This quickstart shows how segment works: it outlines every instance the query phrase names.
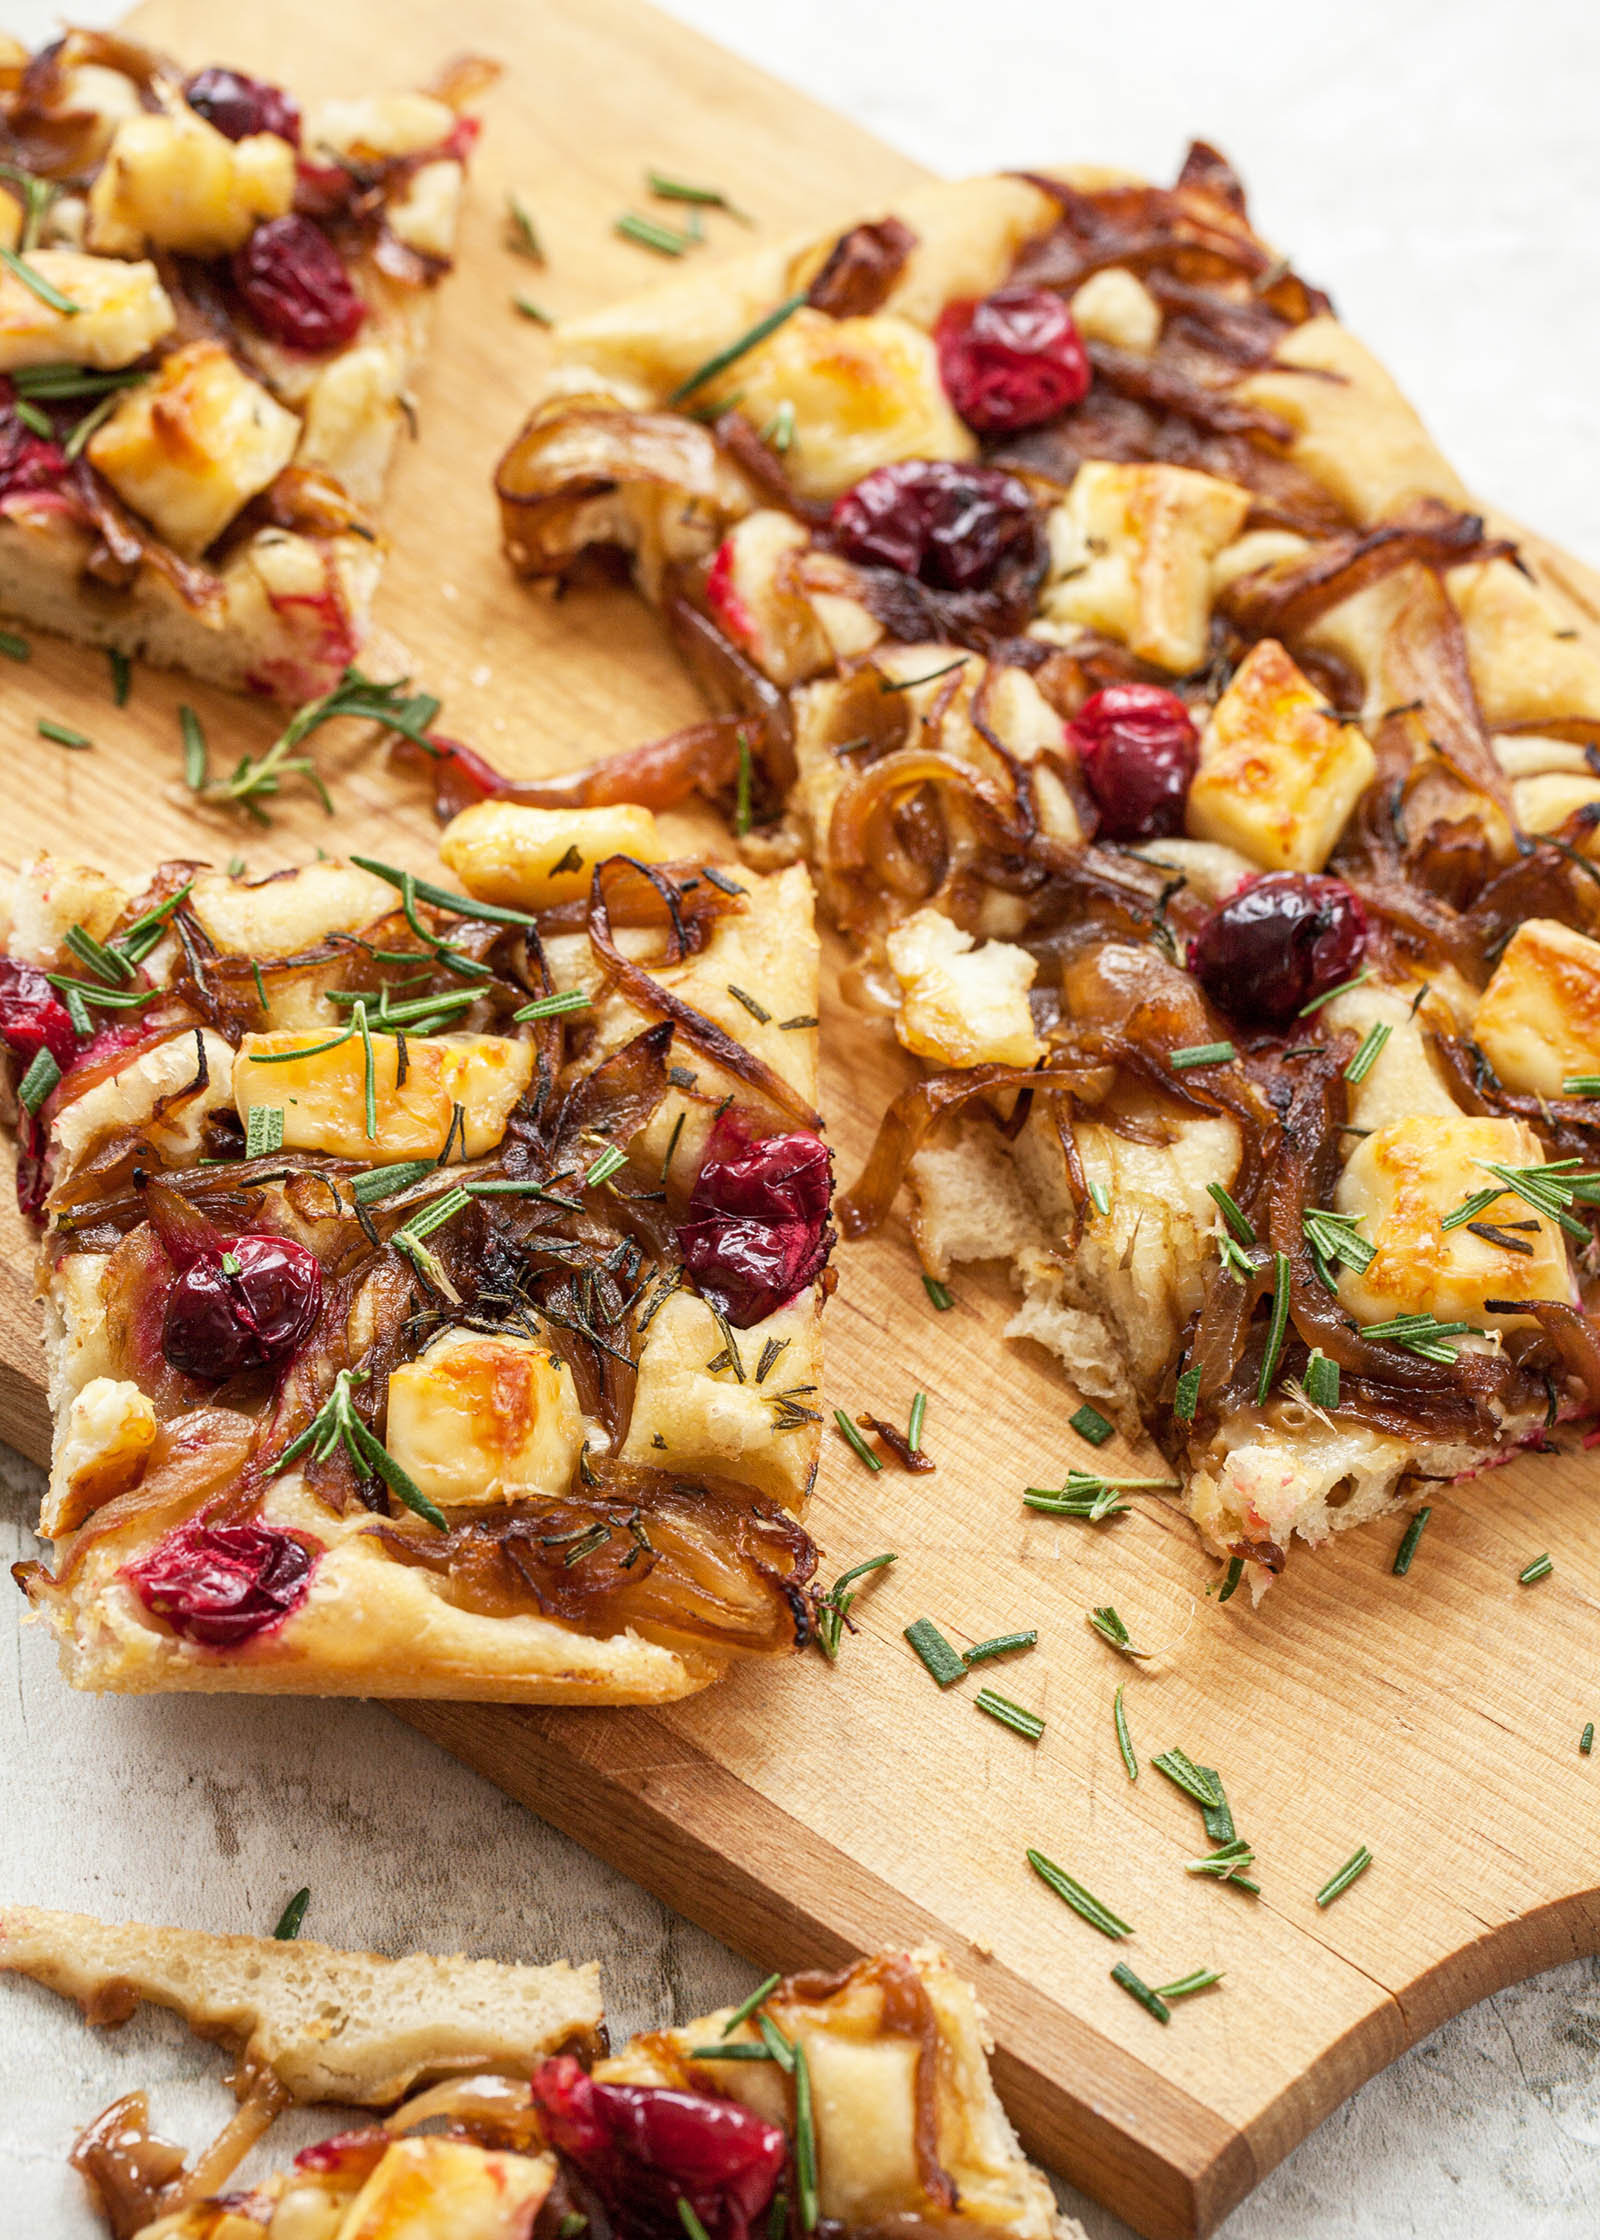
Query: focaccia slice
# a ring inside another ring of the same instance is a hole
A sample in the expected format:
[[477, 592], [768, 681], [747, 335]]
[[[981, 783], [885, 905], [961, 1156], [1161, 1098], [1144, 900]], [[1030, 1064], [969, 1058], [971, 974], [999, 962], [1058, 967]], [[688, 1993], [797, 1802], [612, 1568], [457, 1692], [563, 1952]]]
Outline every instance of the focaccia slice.
[[166, 865], [137, 897], [96, 874], [39, 860], [18, 880], [1, 969], [25, 1204], [39, 1213], [55, 1446], [41, 1529], [55, 1553], [19, 1574], [75, 1685], [108, 1689], [243, 1689], [605, 1702], [661, 1701], [705, 1686], [733, 1656], [783, 1654], [809, 1639], [815, 1551], [800, 1521], [820, 1452], [820, 1321], [832, 1171], [814, 1105], [817, 951], [805, 874], [672, 861], [649, 813], [497, 807], [461, 817], [442, 841], [463, 893], [368, 860], [320, 862], [252, 883], [193, 864]]
[[1209, 1546], [1259, 1589], [1291, 1545], [1374, 1516], [1420, 1479], [1460, 1476], [1600, 1403], [1593, 1300], [1600, 1046], [1589, 1008], [1600, 886], [1584, 859], [1600, 851], [1600, 632], [1565, 563], [1493, 532], [1389, 375], [1250, 221], [1242, 185], [1216, 151], [1197, 142], [1172, 188], [1082, 168], [922, 187], [833, 239], [764, 248], [564, 326], [546, 392], [500, 466], [507, 557], [526, 576], [556, 580], [599, 548], [623, 552], [716, 712], [709, 725], [607, 766], [595, 790], [663, 803], [690, 789], [750, 808], [752, 861], [804, 856], [863, 966], [850, 979], [919, 1068], [841, 1211], [851, 1234], [876, 1226], [906, 1182], [925, 1268], [1007, 1257], [1023, 1300], [1011, 1331], [1056, 1352], [1080, 1388], [1130, 1432], [1153, 1431]]
[[[150, 2135], [144, 2094], [121, 2100], [82, 2135], [72, 2157], [132, 2240], [218, 2240], [223, 2211], [227, 2240], [372, 2240], [426, 2233], [457, 2240], [521, 2240], [563, 2217], [604, 2211], [610, 2230], [636, 2236], [681, 2225], [729, 2240], [760, 2231], [879, 2233], [891, 2222], [1032, 2240], [1081, 2240], [1080, 2228], [1057, 2211], [1046, 2179], [1025, 2161], [988, 2075], [985, 2022], [973, 1991], [936, 1948], [878, 1953], [835, 1975], [783, 1978], [760, 2005], [767, 2041], [790, 2047], [789, 2066], [722, 2052], [764, 2043], [749, 2005], [636, 2039], [607, 2059], [592, 1971], [375, 1956], [131, 1926], [112, 1930], [86, 1917], [21, 1909], [0, 1916], [0, 1963], [78, 1999], [91, 2019], [122, 2020], [138, 1995], [175, 2007], [198, 2033], [245, 2045], [241, 2116], [191, 2161]], [[248, 2190], [221, 2191], [245, 2151], [289, 2100], [400, 2106], [382, 2123], [339, 2133]], [[356, 2043], [331, 2069], [317, 2048], [331, 2025]], [[264, 2022], [275, 2004], [288, 2010], [271, 2047]], [[447, 2080], [402, 2101], [414, 2081]]]
[[451, 264], [466, 160], [478, 127], [464, 108], [496, 74], [490, 66], [455, 64], [432, 92], [377, 92], [300, 107], [289, 92], [214, 65], [192, 72], [124, 38], [76, 29], [36, 55], [0, 39], [0, 127], [33, 168], [0, 184], [0, 244], [21, 260], [0, 272], [0, 609], [74, 638], [294, 704], [331, 690], [364, 642], [383, 553], [373, 516], [425, 348], [432, 291]]

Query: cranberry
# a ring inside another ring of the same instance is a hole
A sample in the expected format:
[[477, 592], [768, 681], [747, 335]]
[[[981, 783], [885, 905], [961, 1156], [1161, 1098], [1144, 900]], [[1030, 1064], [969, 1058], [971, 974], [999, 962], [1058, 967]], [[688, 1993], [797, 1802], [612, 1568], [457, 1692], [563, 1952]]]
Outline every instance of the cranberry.
[[183, 91], [189, 106], [232, 142], [260, 132], [274, 134], [298, 148], [302, 123], [298, 106], [287, 90], [219, 66], [210, 66], [191, 77]]
[[1003, 556], [1031, 529], [1034, 504], [1022, 481], [998, 469], [936, 461], [907, 461], [875, 469], [834, 503], [830, 520], [835, 540], [847, 557], [863, 563], [893, 568], [938, 590], [965, 591], [991, 578]]
[[544, 2062], [531, 2078], [531, 2093], [552, 2147], [598, 2192], [623, 2240], [639, 2234], [682, 2235], [680, 2202], [686, 2201], [713, 2240], [746, 2240], [770, 2204], [789, 2154], [785, 2132], [734, 2101], [669, 2088], [596, 2083], [570, 2055]]
[[65, 474], [69, 463], [61, 445], [28, 429], [16, 415], [10, 384], [0, 378], [0, 498], [53, 488]]
[[315, 1552], [298, 1538], [262, 1525], [211, 1526], [192, 1521], [167, 1533], [146, 1558], [124, 1571], [146, 1604], [187, 1638], [214, 1647], [235, 1647], [290, 1615], [306, 1596]]
[[788, 1302], [815, 1279], [826, 1262], [833, 1238], [827, 1223], [832, 1185], [831, 1154], [818, 1137], [800, 1131], [754, 1141], [730, 1113], [717, 1123], [707, 1157], [690, 1198], [689, 1219], [676, 1230], [685, 1268], [699, 1290], [736, 1328], [748, 1328]]
[[47, 1048], [64, 1074], [78, 1053], [78, 1037], [68, 1012], [42, 970], [29, 962], [0, 956], [0, 1040], [25, 1069], [41, 1048]]
[[1060, 297], [1048, 291], [1009, 285], [982, 299], [950, 303], [941, 314], [935, 332], [942, 381], [953, 406], [968, 426], [981, 433], [1011, 432], [1036, 427], [1083, 400], [1092, 381], [1089, 360], [1070, 312]]
[[1182, 831], [1185, 805], [1198, 763], [1198, 733], [1184, 703], [1172, 691], [1150, 684], [1126, 683], [1106, 687], [1091, 696], [1068, 727], [1068, 737], [1078, 754], [1085, 779], [1100, 812], [1100, 834], [1115, 841], [1133, 841], [1173, 835]]
[[1367, 917], [1358, 896], [1342, 881], [1331, 876], [1276, 873], [1253, 879], [1211, 913], [1189, 945], [1188, 966], [1210, 998], [1236, 1018], [1281, 1027], [1293, 1020], [1306, 1004], [1353, 976], [1359, 967], [1367, 936]]
[[310, 218], [292, 213], [258, 225], [233, 260], [234, 281], [251, 316], [267, 334], [293, 348], [320, 354], [349, 343], [363, 322], [367, 311], [333, 243]]
[[218, 1380], [283, 1362], [302, 1345], [317, 1322], [322, 1300], [321, 1267], [315, 1255], [299, 1242], [267, 1235], [241, 1235], [218, 1253], [206, 1252], [181, 1270], [169, 1295], [162, 1335], [164, 1357], [178, 1370], [198, 1378]]

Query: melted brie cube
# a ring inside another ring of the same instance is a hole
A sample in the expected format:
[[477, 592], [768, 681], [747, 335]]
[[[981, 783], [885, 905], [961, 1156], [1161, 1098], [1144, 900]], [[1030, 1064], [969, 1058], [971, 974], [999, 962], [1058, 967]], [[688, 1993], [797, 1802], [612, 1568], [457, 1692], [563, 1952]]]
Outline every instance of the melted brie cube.
[[234, 142], [193, 111], [183, 108], [172, 114], [139, 114], [120, 123], [89, 193], [88, 242], [95, 251], [112, 256], [138, 255], [148, 241], [156, 247], [203, 257], [218, 257], [239, 248], [259, 221], [284, 215], [292, 208], [297, 156], [289, 142], [272, 133], [253, 134]]
[[0, 371], [8, 372], [36, 365], [66, 363], [101, 370], [119, 370], [140, 357], [175, 326], [175, 312], [152, 264], [91, 257], [68, 249], [30, 251], [28, 265], [77, 308], [71, 314], [50, 308], [8, 268], [0, 268]]
[[267, 487], [293, 458], [300, 432], [298, 419], [241, 369], [219, 343], [203, 340], [172, 353], [149, 381], [127, 392], [112, 415], [88, 440], [88, 458], [129, 506], [151, 523], [175, 552], [197, 559], [252, 497]]
[[1194, 470], [1165, 464], [1123, 464], [1089, 460], [1079, 468], [1065, 502], [1050, 514], [1051, 569], [1034, 634], [1067, 643], [1083, 629], [1099, 630], [1125, 643], [1138, 656], [1177, 674], [1195, 669], [1204, 661], [1209, 638], [1212, 564], [1218, 552], [1236, 538], [1250, 507], [1249, 493], [1236, 485]]
[[1042, 1054], [1043, 1046], [1035, 1031], [1027, 996], [1037, 970], [1036, 961], [1020, 947], [994, 939], [975, 947], [973, 935], [932, 907], [921, 909], [887, 937], [888, 962], [901, 990], [894, 1031], [905, 1048], [940, 1064], [961, 1067], [990, 1063], [1029, 1066]]
[[454, 1105], [461, 1104], [465, 1122], [453, 1148], [454, 1159], [482, 1157], [501, 1141], [510, 1111], [532, 1082], [533, 1045], [503, 1037], [467, 1033], [406, 1039], [406, 1076], [399, 1081], [397, 1038], [379, 1033], [371, 1036], [377, 1135], [366, 1134], [364, 1049], [359, 1034], [327, 1049], [328, 1035], [316, 1029], [245, 1035], [233, 1062], [233, 1098], [242, 1121], [254, 1106], [282, 1107], [286, 1148], [315, 1150], [376, 1164], [440, 1156], [451, 1133]]
[[468, 806], [451, 821], [439, 843], [440, 855], [474, 899], [531, 911], [588, 895], [594, 865], [620, 853], [648, 863], [665, 860], [671, 852], [649, 809], [629, 804], [588, 808], [546, 809], [522, 804], [488, 800]]
[[554, 2159], [483, 2148], [464, 2141], [429, 2135], [398, 2139], [386, 2151], [337, 2226], [337, 2240], [527, 2240], [555, 2176]]
[[831, 665], [831, 646], [810, 603], [793, 582], [793, 563], [810, 547], [809, 531], [789, 515], [774, 509], [759, 509], [734, 525], [714, 558], [707, 586], [708, 599], [724, 629], [774, 681], [787, 686], [807, 679]]
[[1365, 1272], [1346, 1267], [1339, 1274], [1340, 1301], [1362, 1325], [1405, 1314], [1430, 1313], [1442, 1321], [1464, 1320], [1484, 1328], [1510, 1327], [1529, 1318], [1489, 1312], [1486, 1300], [1531, 1298], [1572, 1303], [1574, 1292], [1563, 1231], [1508, 1191], [1478, 1217], [1486, 1224], [1503, 1226], [1515, 1244], [1499, 1244], [1463, 1225], [1445, 1231], [1440, 1223], [1472, 1194], [1494, 1184], [1484, 1161], [1517, 1167], [1541, 1164], [1543, 1155], [1531, 1128], [1516, 1119], [1426, 1114], [1391, 1122], [1360, 1142], [1345, 1168], [1335, 1194], [1335, 1211], [1361, 1217], [1363, 1236], [1377, 1249]]
[[395, 1368], [389, 1377], [386, 1445], [424, 1493], [443, 1509], [504, 1503], [530, 1496], [562, 1496], [569, 1490], [586, 1430], [570, 1369], [546, 1348], [523, 1336], [450, 1330], [417, 1359]]
[[1547, 1097], [1560, 1096], [1568, 1076], [1600, 1073], [1600, 943], [1554, 920], [1534, 919], [1520, 925], [1506, 949], [1477, 1008], [1472, 1034], [1504, 1086], [1515, 1092]]
[[1278, 642], [1268, 639], [1256, 643], [1214, 708], [1201, 744], [1199, 768], [1190, 792], [1186, 822], [1193, 837], [1229, 844], [1269, 871], [1320, 871], [1354, 806], [1376, 771], [1375, 755], [1362, 730], [1324, 714], [1324, 699]]

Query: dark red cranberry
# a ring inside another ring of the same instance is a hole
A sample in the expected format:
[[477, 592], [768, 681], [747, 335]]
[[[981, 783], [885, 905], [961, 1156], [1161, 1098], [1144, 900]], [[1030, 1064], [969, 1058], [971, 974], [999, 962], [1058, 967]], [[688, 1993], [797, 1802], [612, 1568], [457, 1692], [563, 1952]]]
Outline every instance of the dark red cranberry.
[[950, 303], [941, 314], [935, 332], [942, 382], [953, 406], [968, 426], [981, 433], [1013, 432], [1041, 425], [1082, 400], [1091, 385], [1091, 365], [1070, 312], [1060, 296], [1045, 290], [1009, 285], [982, 299]]
[[596, 2083], [570, 2055], [544, 2062], [531, 2078], [531, 2093], [551, 2146], [600, 2195], [621, 2240], [637, 2240], [637, 2236], [682, 2236], [684, 2222], [678, 2203], [686, 2201], [713, 2240], [746, 2240], [769, 2208], [788, 2157], [785, 2133], [734, 2101], [669, 2088]]
[[301, 133], [300, 109], [291, 95], [281, 87], [213, 65], [190, 77], [183, 94], [190, 107], [232, 142], [257, 133], [271, 133], [298, 147]]
[[334, 244], [309, 217], [291, 213], [259, 225], [233, 259], [234, 282], [250, 314], [264, 332], [294, 349], [321, 354], [349, 343], [361, 325], [367, 311]]
[[0, 376], [0, 498], [54, 488], [66, 472], [69, 463], [62, 445], [27, 428], [15, 413], [12, 386]]
[[40, 968], [23, 960], [0, 956], [0, 1040], [25, 1069], [41, 1048], [47, 1048], [62, 1073], [71, 1065], [79, 1050], [78, 1036], [64, 1004]]
[[688, 1219], [676, 1232], [686, 1271], [699, 1291], [737, 1328], [748, 1328], [797, 1296], [822, 1271], [834, 1238], [827, 1221], [832, 1187], [831, 1154], [818, 1137], [800, 1131], [752, 1141], [742, 1123], [728, 1113], [716, 1125], [705, 1162], [691, 1194]]
[[1099, 810], [1101, 836], [1118, 841], [1136, 841], [1181, 833], [1188, 793], [1198, 764], [1198, 733], [1185, 705], [1175, 693], [1154, 684], [1127, 683], [1108, 686], [1090, 697], [1068, 727], [1068, 737], [1078, 753], [1085, 780]]
[[830, 517], [834, 540], [846, 557], [864, 564], [893, 568], [936, 589], [964, 591], [988, 581], [1004, 555], [1032, 529], [1033, 502], [1022, 481], [998, 469], [938, 461], [907, 461], [875, 469], [835, 502]]
[[192, 1521], [168, 1533], [144, 1559], [124, 1571], [147, 1606], [187, 1638], [212, 1647], [235, 1647], [284, 1619], [300, 1605], [307, 1591], [315, 1553], [296, 1537], [262, 1525], [209, 1526]]
[[296, 1241], [267, 1235], [243, 1235], [235, 1238], [219, 1253], [205, 1253], [183, 1268], [171, 1289], [161, 1339], [166, 1360], [185, 1374], [214, 1381], [285, 1362], [306, 1340], [319, 1317], [322, 1297], [321, 1267], [314, 1253]]
[[1279, 1027], [1288, 1025], [1308, 1003], [1352, 977], [1359, 968], [1367, 937], [1367, 918], [1359, 898], [1343, 881], [1332, 876], [1274, 873], [1251, 880], [1213, 912], [1190, 942], [1187, 964], [1210, 999], [1238, 1020]]

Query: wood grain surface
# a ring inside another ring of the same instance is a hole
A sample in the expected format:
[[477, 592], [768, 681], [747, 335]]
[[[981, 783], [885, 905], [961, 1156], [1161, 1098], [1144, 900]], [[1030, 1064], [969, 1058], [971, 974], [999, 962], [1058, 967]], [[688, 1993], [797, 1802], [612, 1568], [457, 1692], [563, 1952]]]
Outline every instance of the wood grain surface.
[[[1433, 1495], [1433, 1519], [1408, 1578], [1390, 1575], [1399, 1525], [1380, 1523], [1315, 1558], [1301, 1551], [1260, 1610], [1207, 1598], [1214, 1574], [1181, 1519], [1152, 1497], [1098, 1528], [1039, 1517], [1018, 1496], [1090, 1458], [1065, 1422], [1074, 1401], [1042, 1354], [1001, 1338], [1009, 1303], [1000, 1277], [962, 1272], [956, 1312], [931, 1312], [903, 1229], [844, 1252], [829, 1323], [828, 1403], [901, 1417], [922, 1388], [935, 1476], [871, 1475], [831, 1438], [811, 1523], [832, 1570], [890, 1548], [900, 1560], [866, 1595], [842, 1658], [739, 1673], [713, 1693], [658, 1713], [412, 1709], [413, 1723], [741, 1951], [769, 1965], [825, 1964], [888, 1938], [936, 1937], [977, 1980], [998, 2037], [997, 2078], [1030, 2149], [1155, 2239], [1205, 2232], [1354, 2086], [1446, 2016], [1498, 1986], [1600, 1945], [1600, 1761], [1579, 1757], [1578, 1733], [1600, 1706], [1594, 1651], [1600, 1560], [1595, 1463], [1575, 1448]], [[630, 0], [485, 0], [201, 5], [153, 0], [134, 27], [196, 62], [221, 56], [314, 92], [424, 78], [445, 53], [472, 46], [509, 66], [488, 107], [462, 249], [388, 512], [395, 540], [378, 614], [446, 705], [442, 724], [518, 773], [562, 768], [687, 719], [696, 703], [651, 619], [626, 593], [585, 589], [556, 606], [513, 583], [498, 558], [490, 469], [539, 378], [544, 341], [509, 305], [513, 288], [569, 312], [656, 277], [656, 261], [612, 236], [614, 215], [643, 205], [646, 163], [717, 182], [766, 228], [820, 227], [880, 201], [915, 175], [906, 160]], [[286, 795], [269, 832], [196, 812], [178, 781], [177, 703], [196, 706], [221, 761], [272, 736], [271, 714], [144, 671], [125, 710], [113, 708], [103, 660], [36, 637], [32, 661], [3, 675], [4, 857], [44, 847], [136, 875], [161, 856], [245, 857], [253, 871], [349, 844], [423, 867], [432, 854], [426, 802], [355, 734], [324, 733], [318, 750], [339, 814]], [[839, 1001], [830, 951], [824, 1101], [843, 1173], [852, 1174], [906, 1061]], [[47, 1446], [29, 1241], [8, 1211], [0, 1241], [0, 1433], [37, 1457]], [[941, 1694], [903, 1643], [902, 1628], [927, 1614], [957, 1643], [1036, 1625], [1039, 1650], [982, 1675], [1048, 1722], [1035, 1746], [975, 1713], [976, 1678]], [[1264, 1889], [1258, 1899], [1183, 1874], [1205, 1845], [1197, 1810], [1148, 1763], [1173, 1743], [1222, 1773]], [[1116, 1949], [1061, 1905], [1026, 1867], [1025, 1846], [1042, 1848], [1136, 1928]], [[1207, 1964], [1227, 1977], [1158, 2026], [1108, 1978], [1119, 1957], [1155, 1984]], [[540, 272], [503, 249], [505, 188], [527, 196], [551, 255]], [[1107, 1600], [1157, 1656], [1138, 1667], [1115, 1658], [1084, 1621]], [[1361, 1842], [1376, 1864], [1325, 1913], [1312, 1894]], [[79, 726], [97, 745], [73, 754], [35, 736], [41, 714]], [[1128, 1783], [1111, 1722], [1119, 1682], [1142, 1772]], [[1545, 1548], [1556, 1569], [1530, 1589], [1516, 1573]], [[749, 236], [714, 215], [714, 244], [737, 250]], [[1598, 587], [1573, 564], [1569, 582], [1590, 603]], [[1142, 1467], [1114, 1445], [1104, 1468]]]

